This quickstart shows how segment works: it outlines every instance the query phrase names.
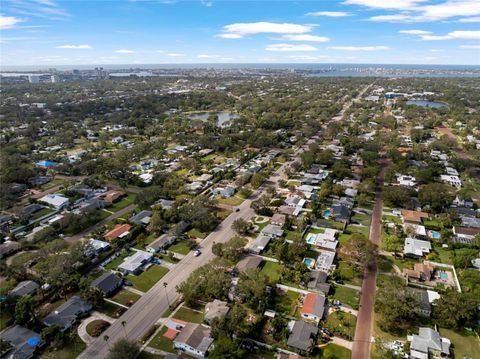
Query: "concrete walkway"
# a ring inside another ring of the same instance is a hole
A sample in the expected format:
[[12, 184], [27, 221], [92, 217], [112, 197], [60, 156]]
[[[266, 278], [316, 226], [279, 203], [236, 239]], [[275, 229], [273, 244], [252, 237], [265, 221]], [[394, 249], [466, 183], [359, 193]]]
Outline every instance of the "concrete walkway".
[[116, 320], [102, 313], [100, 313], [96, 311], [93, 312], [92, 312], [91, 316], [82, 321], [78, 328], [78, 334], [82, 341], [86, 343], [87, 345], [96, 339], [88, 334], [86, 330], [87, 325], [92, 322], [96, 320], [103, 320], [111, 324]]
[[123, 286], [123, 290], [124, 289], [133, 293], [137, 294], [141, 296], [146, 293], [141, 291], [130, 286]]
[[129, 307], [120, 303], [119, 303], [107, 298], [104, 298], [105, 301], [116, 305], [122, 307], [126, 309], [129, 309]]
[[333, 336], [335, 337], [330, 338], [332, 339], [331, 343], [341, 346], [350, 350], [352, 350], [353, 344], [353, 342], [337, 337]]

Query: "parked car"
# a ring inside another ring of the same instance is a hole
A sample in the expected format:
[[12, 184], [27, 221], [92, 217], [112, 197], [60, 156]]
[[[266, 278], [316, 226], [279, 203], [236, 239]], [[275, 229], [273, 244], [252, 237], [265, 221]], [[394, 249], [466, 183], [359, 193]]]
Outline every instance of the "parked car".
[[195, 258], [196, 257], [200, 256], [201, 253], [200, 250], [195, 250], [194, 253]]

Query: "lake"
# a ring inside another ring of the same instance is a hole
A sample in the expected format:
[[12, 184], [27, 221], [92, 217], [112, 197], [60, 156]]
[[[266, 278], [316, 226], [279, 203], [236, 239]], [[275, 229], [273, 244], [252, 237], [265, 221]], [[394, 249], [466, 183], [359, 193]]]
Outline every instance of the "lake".
[[224, 124], [229, 121], [240, 118], [239, 114], [235, 114], [228, 112], [225, 111], [221, 112], [213, 112], [199, 113], [191, 114], [187, 117], [192, 120], [199, 120], [205, 122], [207, 121], [208, 117], [212, 115], [216, 115], [218, 118], [217, 125], [220, 127], [224, 127]]
[[443, 108], [448, 107], [448, 104], [445, 103], [435, 102], [424, 100], [409, 100], [405, 102], [408, 105], [414, 105], [423, 107], [438, 108]]

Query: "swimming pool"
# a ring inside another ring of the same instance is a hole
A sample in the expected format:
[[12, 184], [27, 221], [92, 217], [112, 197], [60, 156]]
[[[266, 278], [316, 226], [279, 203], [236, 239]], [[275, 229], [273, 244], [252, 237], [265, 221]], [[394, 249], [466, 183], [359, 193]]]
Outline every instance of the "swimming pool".
[[448, 274], [447, 273], [442, 271], [442, 272], [439, 273], [440, 279], [445, 280], [449, 279], [448, 278]]
[[315, 263], [315, 260], [311, 258], [305, 258], [304, 257], [303, 262], [308, 268], [313, 268]]
[[327, 210], [323, 212], [323, 216], [327, 218], [331, 216], [332, 214], [330, 210]]
[[442, 235], [438, 232], [433, 230], [431, 231], [430, 232], [431, 237], [435, 239], [439, 239], [441, 236]]
[[315, 243], [316, 239], [316, 235], [312, 233], [309, 233], [306, 237], [306, 242], [311, 245]]

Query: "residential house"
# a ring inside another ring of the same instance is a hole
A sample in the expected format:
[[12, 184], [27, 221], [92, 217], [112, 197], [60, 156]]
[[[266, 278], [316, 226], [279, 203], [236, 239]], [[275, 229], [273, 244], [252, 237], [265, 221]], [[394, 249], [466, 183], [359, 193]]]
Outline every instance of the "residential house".
[[413, 270], [409, 269], [405, 269], [403, 270], [403, 274], [407, 279], [408, 281], [413, 280], [411, 281], [423, 282], [430, 281], [432, 278], [434, 273], [434, 269], [432, 265], [430, 264], [416, 263], [414, 264], [414, 268]]
[[36, 294], [39, 287], [39, 284], [31, 280], [26, 280], [17, 284], [17, 286], [8, 293], [10, 297], [20, 297], [26, 295], [34, 295]]
[[218, 187], [211, 191], [215, 195], [219, 195], [224, 198], [228, 198], [232, 197], [235, 194], [236, 188], [232, 186], [228, 186], [224, 187]]
[[88, 247], [86, 251], [87, 255], [98, 255], [102, 252], [109, 249], [111, 246], [109, 242], [94, 239], [90, 239], [88, 245]]
[[58, 210], [60, 210], [66, 208], [69, 204], [69, 199], [62, 194], [47, 194], [47, 195], [39, 199], [39, 201], [45, 203], [54, 208]]
[[335, 252], [330, 251], [320, 250], [320, 253], [316, 261], [316, 269], [327, 272], [328, 273], [335, 269], [336, 265], [334, 263], [335, 256]]
[[243, 273], [249, 270], [254, 270], [258, 268], [261, 264], [263, 260], [261, 257], [257, 256], [246, 256], [237, 263], [235, 269], [233, 270], [237, 273]]
[[137, 214], [133, 215], [129, 220], [132, 224], [147, 226], [150, 222], [152, 214], [153, 216], [153, 211], [145, 210], [143, 210]]
[[106, 205], [112, 204], [118, 201], [124, 196], [126, 195], [126, 193], [121, 191], [112, 190], [105, 192], [102, 196], [102, 197]]
[[411, 176], [404, 175], [400, 174], [396, 174], [398, 183], [401, 186], [410, 187], [415, 187], [417, 184], [415, 177]]
[[286, 221], [286, 217], [284, 214], [276, 213], [272, 216], [272, 217], [270, 221], [271, 224], [279, 227], [283, 227]]
[[122, 263], [117, 268], [124, 273], [129, 274], [138, 274], [143, 270], [144, 266], [151, 262], [153, 255], [145, 251], [137, 250], [133, 255], [126, 257]]
[[333, 205], [331, 208], [331, 213], [333, 217], [334, 220], [337, 221], [345, 223], [349, 223], [350, 221], [350, 215], [351, 213], [349, 208], [344, 205]]
[[419, 257], [423, 257], [428, 254], [429, 254], [432, 249], [431, 244], [429, 241], [421, 240], [414, 238], [407, 237], [405, 240], [404, 247], [404, 254], [407, 256], [411, 256], [421, 258]]
[[464, 239], [474, 239], [476, 235], [480, 234], [480, 228], [471, 228], [467, 227], [453, 226], [453, 232], [456, 236], [456, 237]]
[[272, 237], [264, 234], [260, 233], [251, 243], [248, 248], [248, 251], [255, 254], [259, 254], [264, 251], [267, 246], [271, 240]]
[[230, 309], [227, 303], [227, 302], [215, 299], [215, 300], [206, 304], [205, 308], [205, 312], [204, 319], [207, 323], [211, 323], [213, 319], [224, 316], [228, 313]]
[[325, 301], [326, 299], [324, 295], [313, 293], [309, 293], [305, 295], [303, 300], [303, 304], [300, 309], [300, 313], [303, 318], [315, 321], [318, 324], [323, 317], [325, 309]]
[[335, 251], [337, 246], [338, 246], [338, 241], [336, 238], [336, 234], [338, 231], [334, 229], [329, 228], [325, 228], [325, 230], [323, 233], [319, 233], [315, 234], [315, 240], [314, 244], [321, 249], [329, 250], [331, 251]]
[[119, 288], [123, 285], [123, 279], [119, 277], [113, 273], [108, 272], [103, 274], [98, 278], [93, 281], [90, 286], [91, 288], [95, 288], [102, 292], [103, 296], [108, 296], [115, 292]]
[[174, 340], [174, 344], [175, 348], [179, 349], [185, 352], [189, 355], [199, 358], [206, 358], [209, 349], [213, 342], [213, 339], [210, 335], [210, 329], [200, 324], [188, 323], [184, 327]]
[[4, 243], [0, 244], [0, 259], [2, 259], [14, 253], [20, 249], [21, 247], [20, 243], [19, 243], [15, 241], [5, 241]]
[[461, 180], [458, 176], [450, 175], [441, 175], [440, 178], [441, 181], [455, 187], [460, 188], [463, 186], [463, 182]]
[[450, 357], [450, 346], [451, 344], [449, 339], [441, 337], [439, 333], [435, 330], [430, 328], [424, 327], [420, 327], [418, 335], [413, 335], [406, 337], [410, 343], [410, 357], [413, 359], [427, 359], [431, 357]]
[[88, 312], [92, 309], [92, 305], [84, 300], [77, 296], [73, 296], [66, 302], [49, 314], [43, 319], [43, 323], [47, 326], [58, 325], [62, 327], [62, 331], [65, 331], [71, 328], [77, 321], [80, 316]]
[[325, 294], [327, 296], [330, 290], [330, 285], [327, 281], [328, 275], [328, 273], [323, 271], [317, 270], [312, 270], [314, 271], [310, 271], [310, 278], [307, 284], [307, 288], [311, 290], [319, 291]]
[[430, 215], [429, 214], [425, 212], [402, 209], [401, 212], [402, 218], [404, 223], [412, 224], [416, 224], [419, 225], [423, 223], [423, 220], [430, 219]]
[[156, 253], [162, 250], [163, 250], [167, 249], [170, 245], [174, 243], [176, 239], [176, 237], [170, 234], [163, 234], [145, 248], [147, 252], [152, 253]]
[[129, 224], [116, 224], [114, 228], [106, 233], [104, 236], [110, 242], [118, 238], [123, 238], [128, 235], [130, 230], [133, 227]]
[[39, 334], [19, 325], [16, 325], [7, 329], [0, 334], [0, 339], [2, 346], [0, 353], [2, 359], [29, 359], [37, 356], [37, 350], [44, 345], [44, 343]]
[[261, 230], [261, 234], [264, 235], [268, 236], [272, 238], [277, 237], [282, 237], [284, 232], [281, 226], [276, 225], [272, 224], [268, 224]]
[[318, 332], [318, 327], [312, 324], [306, 322], [302, 320], [299, 320], [294, 323], [290, 334], [288, 338], [287, 345], [293, 348], [301, 351], [307, 353], [312, 349], [314, 343], [315, 343]]

